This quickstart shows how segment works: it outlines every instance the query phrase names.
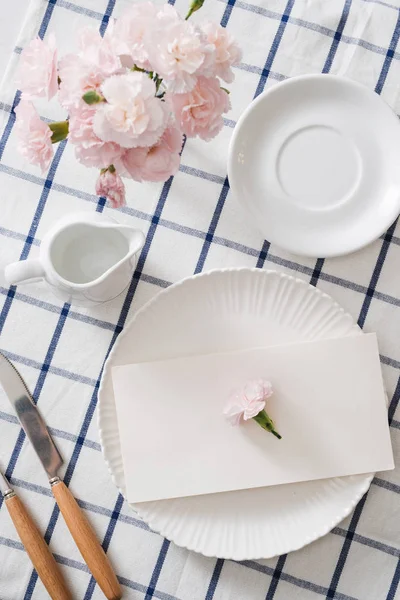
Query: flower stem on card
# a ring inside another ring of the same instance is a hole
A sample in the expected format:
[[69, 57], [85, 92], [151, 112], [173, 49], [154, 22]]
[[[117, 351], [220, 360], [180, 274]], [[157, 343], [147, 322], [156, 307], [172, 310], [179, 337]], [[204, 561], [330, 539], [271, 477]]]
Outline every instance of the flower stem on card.
[[265, 410], [262, 410], [254, 417], [253, 418], [261, 427], [267, 431], [271, 432], [273, 435], [279, 439], [281, 439], [282, 436], [275, 430], [275, 426], [272, 420], [268, 415]]

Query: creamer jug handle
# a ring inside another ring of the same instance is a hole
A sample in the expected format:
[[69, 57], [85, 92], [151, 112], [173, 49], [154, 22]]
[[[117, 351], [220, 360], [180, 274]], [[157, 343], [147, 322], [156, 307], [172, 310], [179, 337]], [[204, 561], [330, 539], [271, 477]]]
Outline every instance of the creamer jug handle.
[[27, 260], [24, 260], [12, 263], [6, 266], [4, 273], [6, 281], [8, 285], [17, 285], [21, 283], [38, 281], [44, 278], [45, 272], [42, 264], [39, 259], [31, 259]]

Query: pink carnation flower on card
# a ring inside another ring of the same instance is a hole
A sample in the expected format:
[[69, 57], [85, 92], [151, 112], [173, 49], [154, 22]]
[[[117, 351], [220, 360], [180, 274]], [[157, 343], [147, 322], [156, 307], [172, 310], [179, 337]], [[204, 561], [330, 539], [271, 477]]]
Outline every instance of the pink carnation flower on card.
[[266, 405], [266, 400], [271, 397], [273, 393], [272, 384], [268, 381], [261, 379], [248, 381], [243, 388], [235, 392], [229, 400], [223, 412], [226, 418], [233, 426], [237, 426], [243, 421], [254, 419], [264, 429], [270, 432], [279, 439], [281, 439], [280, 435], [275, 429], [275, 425], [264, 409]]
[[52, 132], [47, 124], [41, 120], [32, 103], [23, 97], [18, 105], [15, 109], [16, 119], [16, 129], [18, 137], [18, 148], [21, 154], [32, 164], [38, 165], [41, 169], [43, 174], [48, 169], [53, 156], [53, 149], [51, 140]]
[[52, 98], [58, 92], [57, 69], [57, 52], [55, 42], [55, 36], [50, 34], [46, 43], [39, 38], [36, 38], [27, 45], [21, 54], [17, 75], [17, 84], [23, 93], [32, 96]]
[[230, 105], [229, 96], [226, 91], [221, 88], [218, 78], [207, 78], [200, 75], [193, 90], [184, 94], [179, 94], [172, 96], [172, 103], [174, 110], [176, 119], [182, 130], [189, 137], [193, 137], [197, 136], [205, 140], [209, 140], [216, 136], [223, 126], [223, 120], [222, 115], [230, 110]]
[[253, 418], [265, 408], [266, 401], [272, 394], [272, 386], [270, 382], [262, 380], [255, 380], [247, 383], [243, 390], [238, 391], [231, 397], [230, 401], [224, 410], [224, 414], [233, 425], [238, 425], [242, 419], [246, 421]]

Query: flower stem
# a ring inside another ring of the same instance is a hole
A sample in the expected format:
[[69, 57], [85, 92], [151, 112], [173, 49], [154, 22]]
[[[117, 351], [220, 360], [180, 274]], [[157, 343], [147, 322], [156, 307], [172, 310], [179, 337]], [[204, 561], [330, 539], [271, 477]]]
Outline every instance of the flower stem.
[[194, 12], [198, 11], [203, 6], [204, 2], [204, 0], [193, 0], [191, 4], [188, 12], [185, 18], [185, 20], [188, 20]]
[[52, 143], [56, 143], [61, 141], [67, 138], [69, 130], [69, 125], [68, 121], [62, 121], [60, 122], [54, 122], [49, 124], [49, 127], [52, 132], [51, 141]]
[[266, 412], [267, 411], [263, 410], [254, 417], [253, 418], [261, 427], [267, 431], [272, 433], [273, 435], [279, 439], [281, 439], [282, 436], [276, 431], [275, 426], [272, 420]]

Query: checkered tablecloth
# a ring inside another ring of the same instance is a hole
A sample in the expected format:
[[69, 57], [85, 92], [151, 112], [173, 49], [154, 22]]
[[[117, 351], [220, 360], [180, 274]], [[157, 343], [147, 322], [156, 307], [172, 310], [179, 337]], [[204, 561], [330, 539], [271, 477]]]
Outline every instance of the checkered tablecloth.
[[[235, 122], [252, 99], [265, 89], [290, 76], [313, 72], [336, 73], [356, 80], [377, 91], [399, 114], [400, 58], [400, 6], [379, 0], [206, 0], [202, 13], [194, 17], [216, 19], [233, 32], [244, 49], [243, 63], [235, 69], [236, 81], [231, 87], [232, 110], [220, 135], [209, 144], [191, 140], [185, 145], [180, 173], [163, 185], [128, 183], [128, 206], [111, 214], [122, 222], [141, 228], [147, 236], [129, 291], [107, 305], [87, 310], [60, 303], [42, 283], [10, 288], [4, 284], [3, 267], [11, 261], [36, 256], [42, 235], [63, 215], [75, 211], [112, 212], [93, 192], [97, 173], [76, 163], [70, 144], [60, 143], [46, 178], [22, 160], [16, 151], [13, 109], [20, 98], [12, 81], [21, 47], [37, 34], [45, 38], [52, 30], [57, 36], [61, 56], [71, 50], [76, 29], [89, 23], [104, 32], [111, 17], [118, 16], [128, 2], [120, 0], [34, 0], [17, 44], [1, 91], [0, 186], [0, 349], [14, 361], [29, 385], [65, 459], [64, 476], [96, 530], [118, 573], [126, 598], [142, 600], [313, 600], [317, 598], [375, 600], [400, 598], [400, 469], [378, 475], [352, 515], [325, 537], [298, 552], [272, 560], [237, 563], [206, 558], [175, 546], [150, 530], [130, 509], [113, 485], [101, 454], [95, 416], [98, 388], [104, 360], [128, 319], [159, 290], [186, 276], [216, 267], [245, 266], [280, 269], [314, 284], [334, 297], [366, 330], [378, 332], [383, 372], [389, 397], [389, 415], [395, 455], [399, 462], [400, 412], [396, 412], [400, 394], [400, 228], [393, 225], [383, 237], [359, 253], [339, 259], [313, 261], [290, 255], [264, 241], [230, 194], [226, 171], [227, 147]], [[78, 600], [102, 599], [56, 508], [44, 474], [25, 439], [4, 394], [0, 390], [0, 464], [40, 525]], [[21, 546], [4, 505], [0, 507], [0, 600], [45, 600], [46, 593]], [[61, 118], [55, 105], [38, 105], [44, 118]], [[177, 9], [186, 12], [187, 0], [177, 0]]]

